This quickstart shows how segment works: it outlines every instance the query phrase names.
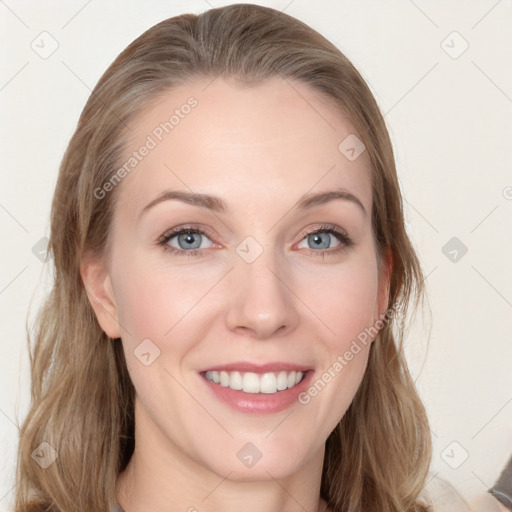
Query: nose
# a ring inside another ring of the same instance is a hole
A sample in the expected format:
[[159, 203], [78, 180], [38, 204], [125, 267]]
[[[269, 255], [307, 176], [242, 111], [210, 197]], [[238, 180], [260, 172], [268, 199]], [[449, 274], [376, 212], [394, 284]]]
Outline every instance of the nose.
[[248, 263], [240, 258], [235, 263], [235, 267], [230, 274], [230, 300], [226, 318], [228, 328], [232, 331], [251, 336], [257, 339], [268, 339], [278, 335], [281, 336], [294, 330], [299, 319], [296, 307], [297, 299], [293, 293], [290, 272], [285, 269], [286, 265], [284, 261], [279, 262], [271, 250], [267, 248], [254, 262]]

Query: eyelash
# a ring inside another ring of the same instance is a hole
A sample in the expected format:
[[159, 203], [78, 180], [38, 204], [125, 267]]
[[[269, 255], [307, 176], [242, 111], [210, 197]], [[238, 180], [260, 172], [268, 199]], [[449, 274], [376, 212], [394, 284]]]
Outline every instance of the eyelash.
[[[159, 239], [157, 244], [163, 247], [164, 250], [177, 255], [185, 255], [188, 257], [201, 256], [206, 249], [193, 249], [188, 251], [178, 249], [167, 244], [170, 240], [182, 234], [200, 234], [205, 236], [211, 238], [209, 234], [201, 229], [193, 226], [182, 227], [175, 228], [163, 234]], [[323, 257], [339, 253], [343, 251], [348, 247], [352, 246], [353, 242], [349, 236], [344, 232], [332, 225], [323, 225], [311, 231], [306, 233], [300, 241], [311, 235], [318, 233], [327, 233], [336, 236], [340, 243], [336, 248], [327, 250], [317, 250], [310, 249], [315, 256]]]

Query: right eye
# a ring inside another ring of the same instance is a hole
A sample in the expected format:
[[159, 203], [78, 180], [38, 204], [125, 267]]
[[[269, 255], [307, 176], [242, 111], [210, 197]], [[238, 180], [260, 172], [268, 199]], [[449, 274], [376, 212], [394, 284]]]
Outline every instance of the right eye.
[[205, 239], [209, 240], [208, 236], [203, 230], [188, 226], [190, 227], [184, 227], [174, 228], [163, 235], [157, 244], [164, 246], [164, 249], [176, 254], [190, 256], [197, 255], [203, 252], [203, 250], [213, 246], [213, 243], [210, 241], [211, 245], [206, 247], [204, 245]]

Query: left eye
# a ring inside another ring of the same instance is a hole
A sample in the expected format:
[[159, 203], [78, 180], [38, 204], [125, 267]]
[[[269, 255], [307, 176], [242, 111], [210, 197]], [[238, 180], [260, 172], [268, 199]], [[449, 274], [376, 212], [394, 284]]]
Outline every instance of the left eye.
[[[334, 248], [330, 244], [332, 240], [337, 240], [339, 246], [342, 242], [339, 240], [340, 234], [336, 233], [332, 230], [322, 230], [307, 234], [297, 247], [299, 248], [320, 249], [327, 249]], [[313, 244], [310, 246], [300, 246], [304, 243], [308, 243]]]

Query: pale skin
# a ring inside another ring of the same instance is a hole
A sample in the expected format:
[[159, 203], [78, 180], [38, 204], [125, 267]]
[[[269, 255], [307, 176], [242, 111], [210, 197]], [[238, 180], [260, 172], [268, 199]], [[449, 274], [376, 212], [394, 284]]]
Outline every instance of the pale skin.
[[[138, 165], [118, 186], [116, 208], [109, 238], [112, 250], [104, 257], [85, 254], [80, 271], [101, 328], [112, 338], [121, 337], [129, 371], [136, 390], [136, 448], [126, 471], [117, 480], [116, 498], [126, 512], [186, 510], [225, 512], [323, 512], [327, 504], [319, 497], [325, 440], [349, 407], [366, 370], [371, 340], [307, 406], [297, 403], [283, 412], [268, 414], [246, 414], [231, 409], [208, 393], [197, 369], [237, 361], [264, 362], [283, 361], [312, 365], [318, 377], [346, 352], [357, 335], [370, 326], [386, 311], [390, 264], [387, 258], [379, 273], [371, 226], [372, 201], [370, 175], [365, 153], [350, 162], [337, 147], [354, 130], [321, 95], [303, 83], [288, 84], [280, 78], [268, 79], [256, 86], [242, 88], [230, 80], [210, 78], [179, 86], [163, 95], [130, 124], [132, 129], [126, 155], [143, 145], [148, 135], [192, 95], [199, 103]], [[175, 200], [162, 201], [142, 213], [143, 208], [167, 189], [215, 195], [227, 204], [225, 213]], [[201, 255], [187, 256], [187, 241], [176, 236], [166, 244], [183, 252], [178, 256], [157, 243], [170, 228], [192, 225], [208, 232], [193, 239], [201, 242]], [[336, 199], [301, 211], [294, 204], [305, 194], [336, 190], [343, 189], [359, 200]], [[134, 355], [134, 349], [146, 338], [160, 349], [160, 356], [147, 367]], [[235, 250], [250, 235], [264, 250], [250, 265]], [[250, 441], [263, 454], [259, 462], [249, 469], [236, 457], [239, 450]], [[345, 246], [337, 237], [322, 230], [319, 249], [309, 233], [327, 223], [347, 234], [353, 243]]]

